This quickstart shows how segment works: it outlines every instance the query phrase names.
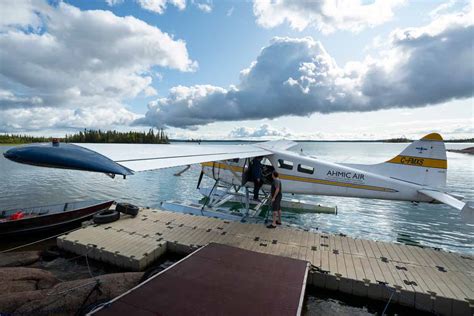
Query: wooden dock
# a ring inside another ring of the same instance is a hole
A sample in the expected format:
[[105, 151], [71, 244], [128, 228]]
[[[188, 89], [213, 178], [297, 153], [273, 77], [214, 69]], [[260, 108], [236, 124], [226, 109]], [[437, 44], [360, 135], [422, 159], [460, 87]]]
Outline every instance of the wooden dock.
[[157, 210], [142, 209], [137, 217], [122, 216], [121, 220], [100, 226], [92, 225], [60, 237], [56, 240], [60, 248], [79, 254], [86, 254], [91, 258], [133, 270], [142, 270], [167, 251], [179, 252], [187, 254], [200, 247], [212, 242], [224, 244], [258, 252], [283, 256], [307, 261], [312, 264], [307, 282], [319, 288], [328, 289], [358, 296], [387, 301], [392, 294], [392, 302], [417, 309], [444, 315], [474, 315], [474, 257], [419, 247], [351, 238], [344, 236], [313, 232], [292, 228], [279, 227], [271, 230], [262, 225], [227, 221], [219, 219]]
[[100, 316], [141, 315], [264, 315], [294, 316], [301, 314], [309, 264], [305, 261], [291, 258], [260, 253], [226, 245], [210, 243], [163, 271], [116, 298], [93, 313]]

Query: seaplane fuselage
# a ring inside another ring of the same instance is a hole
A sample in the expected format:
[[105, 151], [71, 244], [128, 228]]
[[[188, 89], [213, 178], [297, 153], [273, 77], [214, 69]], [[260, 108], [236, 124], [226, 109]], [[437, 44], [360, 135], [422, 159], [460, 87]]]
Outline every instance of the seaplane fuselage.
[[[380, 199], [425, 202], [432, 200], [418, 192], [423, 186], [374, 173], [341, 164], [322, 161], [317, 158], [288, 151], [264, 156], [264, 185], [262, 189], [267, 192], [270, 188], [271, 171], [275, 170], [279, 173], [284, 193], [311, 195], [322, 195]], [[242, 182], [242, 176], [248, 171], [250, 159], [234, 159], [225, 161], [202, 163], [202, 169], [205, 175], [209, 177], [231, 185], [253, 187], [253, 181]]]

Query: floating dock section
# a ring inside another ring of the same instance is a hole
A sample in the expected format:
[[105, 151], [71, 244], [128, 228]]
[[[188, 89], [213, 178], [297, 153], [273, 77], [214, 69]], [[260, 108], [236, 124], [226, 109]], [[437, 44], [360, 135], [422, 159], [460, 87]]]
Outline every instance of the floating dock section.
[[320, 288], [332, 290], [367, 298], [386, 301], [392, 296], [391, 303], [396, 303], [416, 309], [444, 315], [474, 315], [474, 260], [472, 256], [392, 243], [357, 239], [344, 236], [307, 231], [288, 227], [279, 227], [275, 229], [267, 229], [263, 224], [251, 224], [165, 211], [143, 209], [135, 219], [124, 215], [120, 221], [98, 226], [92, 225], [57, 238], [59, 248], [79, 254], [87, 253], [89, 257], [132, 270], [144, 270], [167, 250], [187, 254], [210, 243], [218, 243], [252, 251], [308, 261], [311, 265], [308, 277], [308, 283]]
[[131, 290], [116, 298], [93, 314], [102, 316], [111, 315], [253, 315], [300, 315], [301, 313], [309, 264], [306, 261], [260, 253], [220, 244], [211, 243], [204, 247], [199, 249], [184, 259]]

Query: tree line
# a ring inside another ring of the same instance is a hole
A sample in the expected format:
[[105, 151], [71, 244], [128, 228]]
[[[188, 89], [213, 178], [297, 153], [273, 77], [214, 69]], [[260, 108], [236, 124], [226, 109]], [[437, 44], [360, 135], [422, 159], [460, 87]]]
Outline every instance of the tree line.
[[[60, 142], [79, 143], [130, 143], [153, 144], [169, 144], [169, 138], [162, 128], [158, 130], [150, 129], [146, 132], [133, 131], [125, 132], [121, 132], [114, 130], [103, 131], [101, 130], [86, 129], [73, 134], [66, 134], [64, 138], [59, 138]], [[38, 137], [27, 135], [5, 134], [0, 136], [0, 143], [9, 144], [29, 143], [48, 142], [52, 141], [50, 137]]]
[[14, 144], [31, 143], [44, 142], [48, 142], [52, 139], [51, 138], [45, 137], [38, 137], [27, 135], [26, 135], [5, 134], [0, 135], [0, 143], [5, 144]]

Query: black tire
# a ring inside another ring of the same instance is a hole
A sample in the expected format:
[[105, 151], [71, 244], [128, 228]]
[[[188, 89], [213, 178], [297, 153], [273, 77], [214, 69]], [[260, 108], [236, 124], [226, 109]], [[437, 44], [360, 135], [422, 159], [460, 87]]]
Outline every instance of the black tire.
[[135, 216], [137, 215], [139, 211], [139, 207], [136, 206], [128, 203], [118, 203], [116, 206], [116, 211], [133, 216]]
[[120, 213], [114, 210], [105, 210], [95, 214], [93, 217], [93, 220], [95, 224], [101, 224], [110, 223], [116, 221], [120, 218]]

